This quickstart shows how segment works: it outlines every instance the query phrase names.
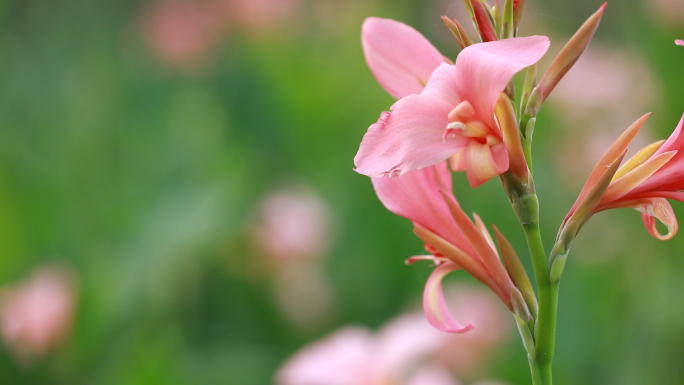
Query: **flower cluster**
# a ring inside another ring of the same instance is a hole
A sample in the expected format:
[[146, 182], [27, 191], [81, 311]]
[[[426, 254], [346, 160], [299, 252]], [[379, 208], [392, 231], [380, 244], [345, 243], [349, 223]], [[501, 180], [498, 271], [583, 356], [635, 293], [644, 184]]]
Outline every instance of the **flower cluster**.
[[[427, 282], [424, 293], [424, 308], [429, 323], [441, 330], [457, 333], [468, 331], [473, 326], [458, 324], [448, 312], [441, 290], [441, 279], [452, 270], [463, 269], [491, 289], [514, 315], [520, 325], [537, 322], [538, 306], [536, 295], [521, 263], [505, 237], [494, 227], [498, 248], [480, 217], [475, 214], [472, 221], [453, 196], [450, 172], [464, 171], [473, 189], [495, 177], [499, 176], [524, 229], [538, 225], [537, 203], [531, 172], [531, 137], [540, 107], [556, 85], [580, 57], [597, 28], [606, 6], [602, 5], [566, 44], [538, 82], [536, 76], [537, 63], [549, 48], [549, 38], [542, 36], [516, 37], [523, 1], [507, 1], [490, 8], [483, 1], [466, 1], [466, 5], [482, 42], [474, 44], [457, 21], [442, 17], [462, 49], [453, 61], [439, 52], [423, 35], [405, 24], [388, 19], [368, 18], [362, 26], [362, 44], [367, 63], [377, 80], [398, 101], [368, 128], [354, 160], [356, 171], [370, 177], [380, 201], [391, 211], [412, 221], [416, 235], [423, 241], [430, 255], [411, 257], [408, 261], [431, 260], [436, 267]], [[630, 207], [640, 211], [647, 230], [657, 239], [668, 239], [675, 235], [678, 225], [668, 199], [684, 201], [684, 152], [683, 118], [669, 139], [649, 145], [620, 167], [628, 145], [646, 121], [647, 114], [634, 123], [609, 149], [591, 173], [577, 200], [561, 225], [556, 244], [547, 263], [533, 260], [537, 277], [538, 286], [554, 285], [559, 281], [570, 244], [583, 224], [595, 213], [612, 208]], [[521, 94], [517, 94], [511, 78], [526, 69], [526, 80]], [[520, 330], [528, 344], [538, 343], [535, 326]], [[532, 254], [544, 253], [540, 241], [536, 246], [527, 238]], [[656, 229], [655, 218], [667, 226], [667, 233], [661, 235]], [[676, 45], [684, 45], [684, 40], [675, 40]]]

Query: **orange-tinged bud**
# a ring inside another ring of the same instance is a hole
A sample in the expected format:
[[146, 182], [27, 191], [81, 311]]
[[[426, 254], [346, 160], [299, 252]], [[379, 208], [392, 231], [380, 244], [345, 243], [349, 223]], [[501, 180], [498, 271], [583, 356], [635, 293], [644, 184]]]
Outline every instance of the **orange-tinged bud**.
[[521, 179], [526, 180], [528, 176], [528, 169], [527, 164], [523, 150], [520, 134], [515, 114], [514, 108], [508, 97], [503, 92], [499, 98], [495, 108], [495, 113], [499, 124], [503, 134], [503, 140], [509, 154], [509, 170]]
[[472, 40], [469, 38], [461, 24], [455, 19], [448, 18], [447, 16], [441, 16], [442, 20], [449, 29], [456, 39], [459, 45], [464, 48], [473, 44]]
[[597, 12], [587, 19], [587, 20], [566, 44], [547, 70], [540, 82], [533, 92], [531, 96], [526, 109], [526, 113], [535, 117], [542, 104], [558, 83], [579, 58], [591, 40], [599, 24], [607, 3], [604, 3]]

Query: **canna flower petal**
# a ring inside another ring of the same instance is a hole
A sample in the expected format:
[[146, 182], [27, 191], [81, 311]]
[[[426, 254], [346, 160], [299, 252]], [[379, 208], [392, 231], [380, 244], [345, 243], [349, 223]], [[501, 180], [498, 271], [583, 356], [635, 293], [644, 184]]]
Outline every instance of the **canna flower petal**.
[[[646, 121], [651, 113], [644, 115], [632, 124], [610, 147], [597, 163], [588, 178], [576, 201], [566, 219], [571, 215], [594, 187], [604, 174], [608, 166], [614, 163], [625, 151], [630, 143], [634, 138]], [[620, 172], [619, 169], [616, 174]]]
[[472, 104], [475, 111], [475, 118], [495, 128], [493, 113], [494, 107], [500, 94], [517, 72], [537, 62], [546, 52], [550, 44], [549, 39], [544, 36], [531, 36], [527, 37], [512, 38], [481, 44], [475, 44], [463, 50], [457, 58], [455, 66], [456, 70], [457, 93], [462, 100], [467, 100]]
[[476, 141], [471, 141], [465, 151], [465, 155], [464, 159], [466, 162], [465, 167], [468, 179], [472, 187], [476, 187], [494, 177], [507, 171], [509, 166], [509, 160], [508, 153], [504, 144], [500, 143], [493, 146], [489, 146], [485, 143], [480, 143]]
[[[643, 223], [650, 234], [654, 237], [660, 240], [668, 240], [675, 236], [678, 230], [678, 223], [676, 217], [672, 208], [668, 201], [664, 198], [644, 198], [634, 200], [617, 202], [605, 207], [604, 209], [615, 208], [629, 207], [641, 212]], [[666, 226], [667, 230], [666, 234], [660, 234], [656, 226], [655, 219], [658, 219], [662, 224]]]
[[443, 55], [421, 34], [411, 27], [403, 23], [389, 19], [375, 18], [367, 18], [362, 25], [362, 44], [365, 57], [368, 65], [378, 82], [389, 94], [398, 99], [412, 94], [421, 92], [434, 69], [445, 60]]
[[425, 247], [432, 252], [437, 251], [440, 257], [435, 257], [435, 261], [440, 261], [442, 257], [445, 258], [459, 266], [488, 287], [512, 310], [510, 297], [504, 293], [499, 285], [492, 277], [480, 259], [474, 254], [468, 254], [451, 243], [420, 226], [414, 227], [414, 233], [430, 247]]
[[642, 164], [654, 155], [657, 150], [661, 147], [665, 140], [661, 140], [650, 144], [646, 146], [626, 162], [620, 168], [612, 178], [616, 180], [627, 174], [638, 166]]
[[[644, 224], [651, 235], [660, 240], [666, 240], [672, 238], [678, 230], [678, 224], [673, 211], [667, 199], [672, 199], [684, 202], [684, 141], [682, 131], [684, 124], [684, 116], [682, 116], [677, 127], [666, 141], [657, 142], [645, 147], [622, 166], [615, 174], [598, 204], [583, 215], [588, 219], [594, 213], [609, 209], [630, 207], [641, 212]], [[587, 197], [586, 188], [596, 184], [595, 175], [603, 175], [605, 169], [604, 162], [613, 158], [616, 151], [624, 151], [648, 116], [645, 115], [631, 126], [610, 148], [595, 168], [575, 204], [566, 217], [563, 226], [567, 224], [568, 220]], [[660, 234], [655, 225], [656, 218], [667, 227], [667, 233]], [[559, 235], [564, 232], [562, 227]]]
[[[668, 240], [674, 237], [678, 230], [678, 223], [673, 210], [670, 204], [666, 199], [658, 198], [652, 198], [647, 204], [643, 204], [632, 208], [634, 208], [641, 212], [643, 223], [652, 236], [660, 240]], [[660, 234], [656, 227], [655, 220], [656, 218], [667, 227], [667, 234]]]
[[[494, 117], [494, 109], [500, 94], [508, 84], [515, 73], [539, 60], [548, 48], [548, 38], [541, 36], [532, 36], [471, 45], [461, 52], [454, 66], [443, 62], [435, 69], [420, 95], [410, 95], [400, 100], [392, 106], [391, 112], [382, 114], [378, 122], [372, 125], [364, 137], [354, 160], [357, 172], [375, 178], [401, 175], [409, 171], [435, 164], [473, 145], [465, 152], [463, 165], [472, 186], [476, 186], [508, 169], [508, 153], [505, 146], [496, 146], [504, 141], [503, 135]], [[490, 146], [490, 156], [475, 144]]]
[[473, 329], [473, 324], [468, 324], [463, 326], [454, 320], [447, 308], [443, 294], [441, 281], [444, 277], [451, 272], [460, 268], [452, 262], [448, 262], [441, 265], [434, 270], [429, 277], [424, 290], [423, 300], [424, 310], [427, 320], [431, 325], [439, 330], [451, 333], [463, 333]]
[[657, 190], [662, 191], [675, 191], [684, 189], [684, 135], [681, 133], [684, 126], [684, 115], [683, 115], [676, 128], [671, 135], [654, 154], [652, 158], [667, 152], [674, 151], [678, 151], [672, 159], [637, 188], [634, 189], [634, 194]]
[[640, 185], [674, 157], [677, 151], [670, 151], [653, 157], [649, 159], [644, 163], [635, 168], [624, 176], [612, 181], [603, 196], [601, 202], [609, 202], [618, 200]]
[[400, 177], [392, 178], [381, 178], [371, 179], [379, 199], [389, 211], [408, 219], [445, 239], [449, 242], [462, 248], [466, 252], [473, 256], [474, 251], [461, 230], [452, 219], [447, 206], [439, 191], [452, 191], [452, 176], [446, 165], [446, 161], [435, 165], [406, 173]]
[[[406, 172], [435, 164], [454, 154], [466, 146], [469, 140], [460, 136], [444, 137], [444, 131], [449, 122], [447, 116], [451, 105], [440, 99], [415, 95], [410, 95], [394, 104], [390, 112], [383, 113], [377, 123], [371, 125], [364, 136], [358, 152], [354, 160], [357, 172], [373, 178], [400, 176]], [[442, 77], [447, 74], [448, 65], [442, 63], [432, 76]]]
[[442, 192], [442, 195], [454, 220], [477, 253], [489, 274], [503, 291], [502, 301], [511, 309], [511, 292], [514, 285], [502, 264], [490, 235], [477, 216], [475, 220], [476, 223], [471, 222], [466, 213], [460, 207], [452, 195]]

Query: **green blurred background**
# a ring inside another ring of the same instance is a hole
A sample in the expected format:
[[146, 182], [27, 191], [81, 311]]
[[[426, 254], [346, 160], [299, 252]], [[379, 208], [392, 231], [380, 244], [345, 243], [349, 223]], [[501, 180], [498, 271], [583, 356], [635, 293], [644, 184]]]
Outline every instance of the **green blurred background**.
[[[0, 384], [269, 384], [281, 363], [300, 347], [348, 323], [377, 327], [419, 301], [429, 266], [404, 266], [404, 258], [424, 252], [408, 221], [389, 213], [377, 199], [367, 178], [353, 172], [353, 159], [365, 130], [393, 101], [376, 82], [366, 66], [360, 44], [360, 26], [366, 16], [400, 19], [423, 33], [447, 56], [456, 57], [457, 46], [438, 17], [445, 14], [466, 22], [461, 1], [206, 0], [90, 1], [4, 0], [0, 6], [0, 285], [12, 288], [42, 266], [56, 264], [69, 271], [76, 298], [71, 330], [44, 353], [22, 360], [7, 340], [0, 348]], [[557, 384], [684, 384], [683, 234], [666, 243], [650, 238], [633, 209], [601, 213], [583, 230], [573, 247], [561, 289], [555, 371]], [[610, 79], [620, 83], [600, 86], [593, 81], [570, 80], [543, 108], [535, 134], [535, 169], [547, 250], [593, 163], [622, 129], [645, 112], [654, 111], [639, 144], [667, 137], [684, 111], [684, 47], [676, 47], [672, 40], [684, 37], [684, 11], [680, 0], [626, 0], [609, 4], [589, 53], [602, 65], [585, 70], [596, 79]], [[304, 192], [321, 210], [321, 243], [308, 256], [272, 256], [256, 235], [265, 215], [264, 201], [273, 191]], [[592, 1], [546, 2], [527, 0], [521, 33], [549, 35], [555, 52], [601, 3]], [[471, 191], [463, 175], [455, 175], [455, 194], [465, 209], [500, 227], [528, 263], [522, 233], [496, 180]], [[487, 376], [518, 385], [530, 382], [524, 351], [514, 335], [488, 368]], [[315, 272], [323, 293], [300, 311], [287, 310], [288, 262]], [[453, 281], [473, 281], [462, 274], [454, 274]], [[683, 204], [673, 203], [677, 213], [684, 214]]]

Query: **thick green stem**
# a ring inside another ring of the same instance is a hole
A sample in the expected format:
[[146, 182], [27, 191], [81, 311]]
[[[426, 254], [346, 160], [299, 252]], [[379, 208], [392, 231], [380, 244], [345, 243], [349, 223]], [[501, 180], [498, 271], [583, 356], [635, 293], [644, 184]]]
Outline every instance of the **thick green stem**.
[[[532, 365], [533, 385], [552, 385], [552, 366], [555, 344], [558, 290], [558, 282], [552, 283], [550, 279], [550, 272], [540, 235], [538, 217], [534, 220], [523, 224], [526, 238], [530, 251], [537, 284], [539, 300], [539, 313], [535, 327], [535, 341], [536, 355]], [[528, 201], [534, 201], [533, 205], [538, 206], [535, 194]]]
[[511, 174], [506, 172], [501, 178], [514, 210], [523, 228], [530, 253], [537, 285], [539, 305], [539, 312], [535, 321], [534, 334], [535, 353], [529, 356], [533, 385], [552, 385], [552, 364], [554, 354], [559, 280], [551, 280], [549, 263], [546, 257], [541, 236], [539, 224], [539, 204], [532, 179], [521, 181]]

